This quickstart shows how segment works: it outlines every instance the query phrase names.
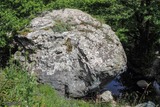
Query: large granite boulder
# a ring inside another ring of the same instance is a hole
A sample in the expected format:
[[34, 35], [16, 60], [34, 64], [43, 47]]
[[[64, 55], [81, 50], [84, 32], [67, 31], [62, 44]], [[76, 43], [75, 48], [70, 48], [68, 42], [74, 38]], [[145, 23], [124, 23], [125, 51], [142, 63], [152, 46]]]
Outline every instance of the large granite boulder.
[[19, 46], [19, 50], [15, 54], [15, 59], [19, 60], [21, 64], [27, 68], [29, 72], [36, 74], [41, 82], [50, 84], [57, 90], [61, 93], [71, 97], [82, 97], [86, 95], [90, 91], [97, 87], [104, 80], [109, 79], [114, 77], [118, 74], [124, 71], [126, 67], [126, 56], [122, 46], [118, 38], [112, 30], [110, 26], [100, 23], [97, 19], [93, 18], [88, 14], [76, 9], [64, 9], [62, 10], [54, 10], [50, 12], [46, 12], [35, 18], [31, 21], [30, 25], [18, 33], [19, 33], [15, 38], [15, 40]]

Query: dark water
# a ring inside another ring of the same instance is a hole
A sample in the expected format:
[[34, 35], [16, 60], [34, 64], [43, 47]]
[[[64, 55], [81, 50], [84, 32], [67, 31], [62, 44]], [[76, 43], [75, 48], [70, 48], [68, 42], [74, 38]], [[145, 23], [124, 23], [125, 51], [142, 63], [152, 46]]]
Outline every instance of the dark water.
[[[107, 90], [111, 91], [113, 96], [118, 100], [123, 99], [121, 100], [126, 100], [131, 103], [137, 103], [141, 102], [150, 101], [154, 102], [156, 104], [160, 104], [160, 96], [157, 94], [156, 89], [156, 88], [160, 88], [160, 87], [156, 82], [154, 78], [146, 77], [143, 76], [139, 74], [135, 73], [131, 71], [127, 71], [119, 75], [115, 78], [109, 83], [103, 86], [101, 92], [102, 90], [102, 92]], [[140, 80], [144, 80], [148, 83], [150, 83], [149, 87], [147, 89], [143, 89], [141, 88], [137, 85], [137, 81], [139, 81]]]
[[122, 91], [126, 89], [127, 87], [123, 85], [123, 84], [120, 78], [122, 77], [119, 75], [108, 84], [103, 87], [102, 91], [104, 91], [108, 90], [112, 92], [113, 96], [121, 96], [122, 95]]

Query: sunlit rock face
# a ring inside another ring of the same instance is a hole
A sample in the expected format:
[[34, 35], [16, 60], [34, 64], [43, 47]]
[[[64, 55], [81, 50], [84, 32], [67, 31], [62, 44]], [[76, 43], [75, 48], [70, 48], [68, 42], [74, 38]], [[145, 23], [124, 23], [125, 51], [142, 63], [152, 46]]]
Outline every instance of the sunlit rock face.
[[96, 88], [103, 80], [108, 79], [115, 77], [119, 73], [123, 72], [126, 67], [126, 56], [122, 46], [118, 38], [112, 30], [110, 26], [101, 23], [97, 20], [88, 14], [76, 9], [65, 9], [61, 10], [55, 10], [48, 12], [43, 13], [42, 15], [33, 19], [30, 23], [31, 24], [19, 33], [16, 38], [16, 41], [19, 46], [19, 51], [17, 51], [15, 55], [15, 59], [19, 60], [21, 64], [27, 68], [29, 72], [34, 73], [38, 76], [40, 82], [47, 83], [51, 84], [54, 88], [60, 92], [60, 93], [65, 94], [71, 97], [82, 97], [86, 95], [90, 91]]

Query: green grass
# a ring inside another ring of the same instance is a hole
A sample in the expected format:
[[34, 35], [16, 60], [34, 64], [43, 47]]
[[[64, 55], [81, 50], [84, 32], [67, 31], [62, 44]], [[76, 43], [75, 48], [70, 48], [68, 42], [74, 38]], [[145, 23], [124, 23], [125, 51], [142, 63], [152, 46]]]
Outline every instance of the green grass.
[[27, 107], [25, 106], [32, 107], [112, 107], [110, 103], [98, 104], [93, 103], [92, 101], [88, 102], [81, 100], [67, 99], [57, 94], [57, 92], [50, 86], [46, 84], [42, 84], [38, 83], [35, 77], [30, 75], [24, 70], [21, 67], [14, 64], [12, 64], [6, 68], [0, 69], [0, 107], [9, 107], [7, 106], [16, 107]]

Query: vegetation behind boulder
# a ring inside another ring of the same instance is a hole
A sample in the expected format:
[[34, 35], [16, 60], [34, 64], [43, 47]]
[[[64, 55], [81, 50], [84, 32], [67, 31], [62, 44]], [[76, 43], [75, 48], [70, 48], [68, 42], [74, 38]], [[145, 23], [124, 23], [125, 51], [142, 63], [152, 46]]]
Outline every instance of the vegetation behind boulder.
[[100, 20], [110, 25], [119, 37], [125, 48], [126, 53], [127, 53], [130, 64], [135, 68], [143, 69], [150, 66], [154, 57], [155, 50], [159, 50], [159, 40], [160, 42], [159, 35], [160, 23], [159, 19], [160, 15], [160, 8], [159, 4], [160, 4], [158, 0], [153, 1], [147, 0], [140, 1], [136, 0], [137, 1], [128, 0], [127, 2], [123, 0], [82, 0], [84, 1], [78, 0], [39, 0], [41, 1], [33, 0], [22, 0], [24, 1], [16, 0], [12, 0], [8, 1], [4, 0], [1, 0], [0, 9], [1, 9], [0, 14], [0, 47], [1, 51], [0, 52], [1, 56], [0, 60], [1, 64], [5, 61], [3, 59], [6, 57], [2, 54], [8, 53], [10, 49], [14, 48], [13, 44], [13, 39], [17, 32], [26, 26], [31, 19], [37, 14], [42, 12], [46, 10], [58, 9], [69, 8], [77, 8], [81, 10], [89, 13], [96, 17]]

